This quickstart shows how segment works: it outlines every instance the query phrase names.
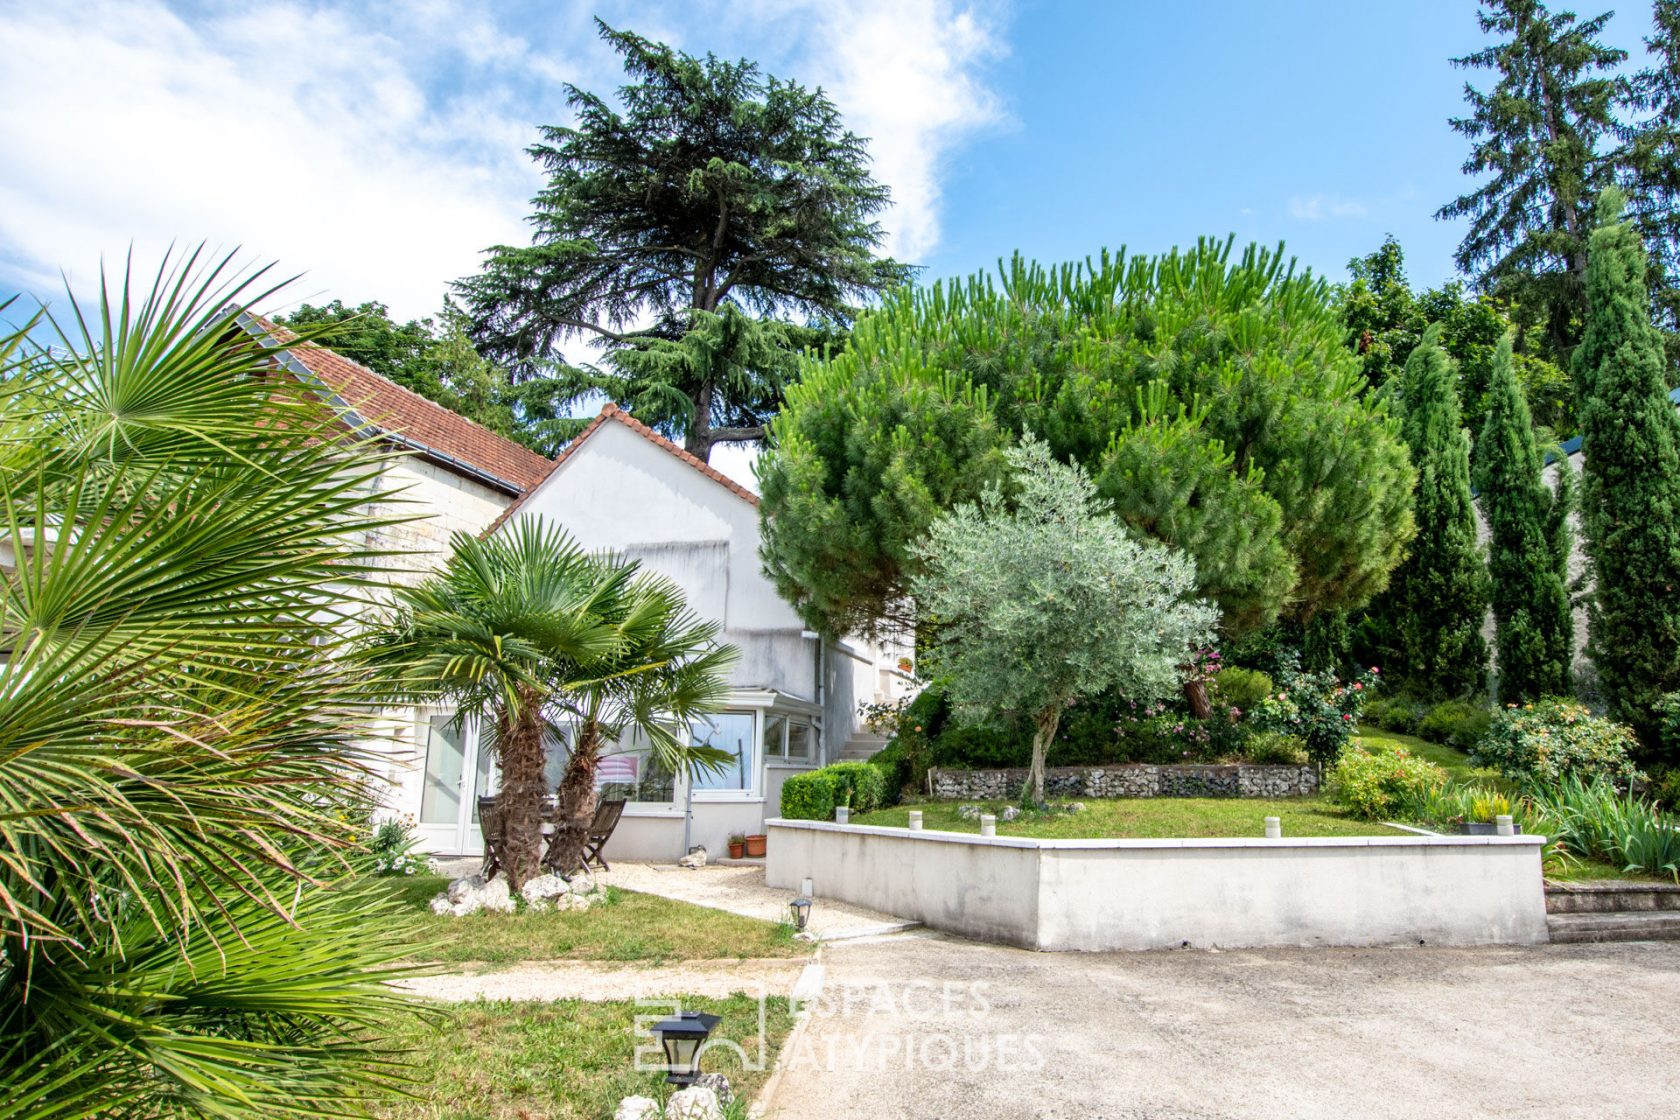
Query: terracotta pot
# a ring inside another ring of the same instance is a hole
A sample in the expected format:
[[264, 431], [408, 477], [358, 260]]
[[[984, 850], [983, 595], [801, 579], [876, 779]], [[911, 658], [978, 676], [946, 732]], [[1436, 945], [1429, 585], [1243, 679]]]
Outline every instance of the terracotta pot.
[[734, 859], [738, 859], [742, 858], [745, 850], [745, 846], [744, 842], [729, 842], [728, 849], [730, 858]]
[[765, 855], [767, 838], [762, 834], [756, 834], [746, 836], [746, 856], [751, 857], [761, 857]]

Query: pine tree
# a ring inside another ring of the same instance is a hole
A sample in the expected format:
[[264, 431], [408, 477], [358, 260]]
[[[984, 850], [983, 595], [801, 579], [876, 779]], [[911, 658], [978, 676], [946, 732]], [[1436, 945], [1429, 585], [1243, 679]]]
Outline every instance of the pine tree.
[[1645, 256], [1633, 225], [1621, 219], [1622, 198], [1612, 190], [1599, 202], [1604, 221], [1592, 235], [1587, 287], [1589, 315], [1576, 359], [1584, 464], [1582, 521], [1595, 582], [1590, 615], [1589, 649], [1613, 714], [1633, 724], [1648, 745], [1657, 742], [1651, 709], [1662, 693], [1680, 687], [1680, 422], [1665, 387], [1662, 341], [1649, 316]]
[[1634, 128], [1618, 160], [1626, 166], [1622, 176], [1629, 190], [1629, 213], [1639, 231], [1649, 258], [1648, 283], [1658, 322], [1670, 331], [1680, 328], [1680, 0], [1655, 0], [1653, 15], [1655, 34], [1644, 39], [1654, 63], [1631, 77], [1631, 105], [1645, 114]]
[[1480, 633], [1487, 605], [1486, 576], [1478, 544], [1469, 475], [1469, 438], [1463, 427], [1455, 385], [1456, 370], [1440, 344], [1441, 326], [1430, 326], [1407, 362], [1401, 383], [1404, 402], [1402, 432], [1418, 476], [1413, 506], [1418, 531], [1407, 559], [1396, 572], [1391, 589], [1410, 684], [1430, 697], [1474, 697], [1485, 687], [1487, 650]]
[[1553, 352], [1567, 351], [1577, 340], [1593, 197], [1613, 176], [1614, 162], [1600, 146], [1623, 129], [1617, 115], [1624, 86], [1613, 71], [1628, 55], [1599, 41], [1611, 12], [1580, 22], [1572, 11], [1553, 14], [1538, 0], [1488, 0], [1477, 13], [1482, 32], [1504, 37], [1498, 43], [1451, 61], [1460, 68], [1493, 70], [1499, 78], [1489, 91], [1464, 86], [1470, 114], [1449, 123], [1474, 144], [1462, 170], [1469, 176], [1491, 176], [1436, 212], [1439, 219], [1469, 218], [1471, 225], [1454, 257], [1461, 271], [1475, 277], [1479, 286], [1525, 303], [1542, 302], [1547, 310], [1547, 336]]
[[[1568, 693], [1573, 649], [1573, 627], [1565, 576], [1555, 565], [1553, 534], [1566, 520], [1542, 480], [1542, 458], [1534, 436], [1530, 413], [1516, 378], [1510, 340], [1497, 346], [1489, 371], [1488, 410], [1477, 445], [1475, 482], [1490, 535], [1488, 551], [1489, 590], [1496, 626], [1499, 699], [1509, 703]], [[1567, 462], [1559, 470], [1569, 473]], [[1567, 501], [1567, 485], [1561, 495]]]

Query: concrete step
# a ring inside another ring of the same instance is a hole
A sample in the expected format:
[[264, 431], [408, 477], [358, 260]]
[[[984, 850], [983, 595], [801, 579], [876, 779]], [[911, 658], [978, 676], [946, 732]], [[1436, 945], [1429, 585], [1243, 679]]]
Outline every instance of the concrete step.
[[855, 734], [845, 742], [838, 758], [844, 761], [854, 761], [867, 760], [885, 747], [888, 741], [886, 737], [869, 734]]
[[1680, 940], [1680, 912], [1664, 911], [1585, 913], [1552, 914], [1548, 918], [1550, 938], [1552, 942], [1577, 942], [1666, 941]]
[[1680, 912], [1680, 884], [1664, 883], [1644, 883], [1609, 880], [1566, 882], [1549, 882], [1545, 885], [1547, 913], [1564, 914], [1635, 912]]

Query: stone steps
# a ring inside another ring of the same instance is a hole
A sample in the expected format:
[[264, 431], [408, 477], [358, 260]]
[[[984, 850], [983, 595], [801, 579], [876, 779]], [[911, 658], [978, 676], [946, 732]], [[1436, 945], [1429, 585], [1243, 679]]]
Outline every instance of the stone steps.
[[1680, 885], [1603, 880], [1573, 883], [1546, 883], [1546, 903], [1550, 936], [1552, 942], [1577, 943], [1664, 940], [1680, 940]]
[[857, 734], [846, 740], [838, 757], [838, 761], [864, 761], [872, 757], [887, 745], [888, 739], [882, 736], [867, 734]]

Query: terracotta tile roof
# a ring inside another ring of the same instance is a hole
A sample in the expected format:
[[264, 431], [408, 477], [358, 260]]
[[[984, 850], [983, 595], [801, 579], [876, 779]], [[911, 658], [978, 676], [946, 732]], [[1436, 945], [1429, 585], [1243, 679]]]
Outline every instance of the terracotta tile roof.
[[[459, 474], [487, 477], [515, 495], [526, 495], [551, 472], [554, 462], [320, 345], [308, 343], [286, 347], [282, 351], [362, 418], [376, 428], [414, 447], [420, 454]], [[291, 332], [256, 316], [241, 316], [241, 326], [254, 335], [268, 334], [268, 342], [282, 344], [297, 337]]]
[[[616, 403], [608, 402], [600, 412], [552, 461], [549, 473], [553, 472], [573, 454], [598, 430], [609, 421], [615, 421], [686, 464], [755, 507], [759, 505], [759, 496], [620, 409]], [[537, 488], [533, 486], [491, 523], [482, 535], [488, 536], [515, 514]]]

